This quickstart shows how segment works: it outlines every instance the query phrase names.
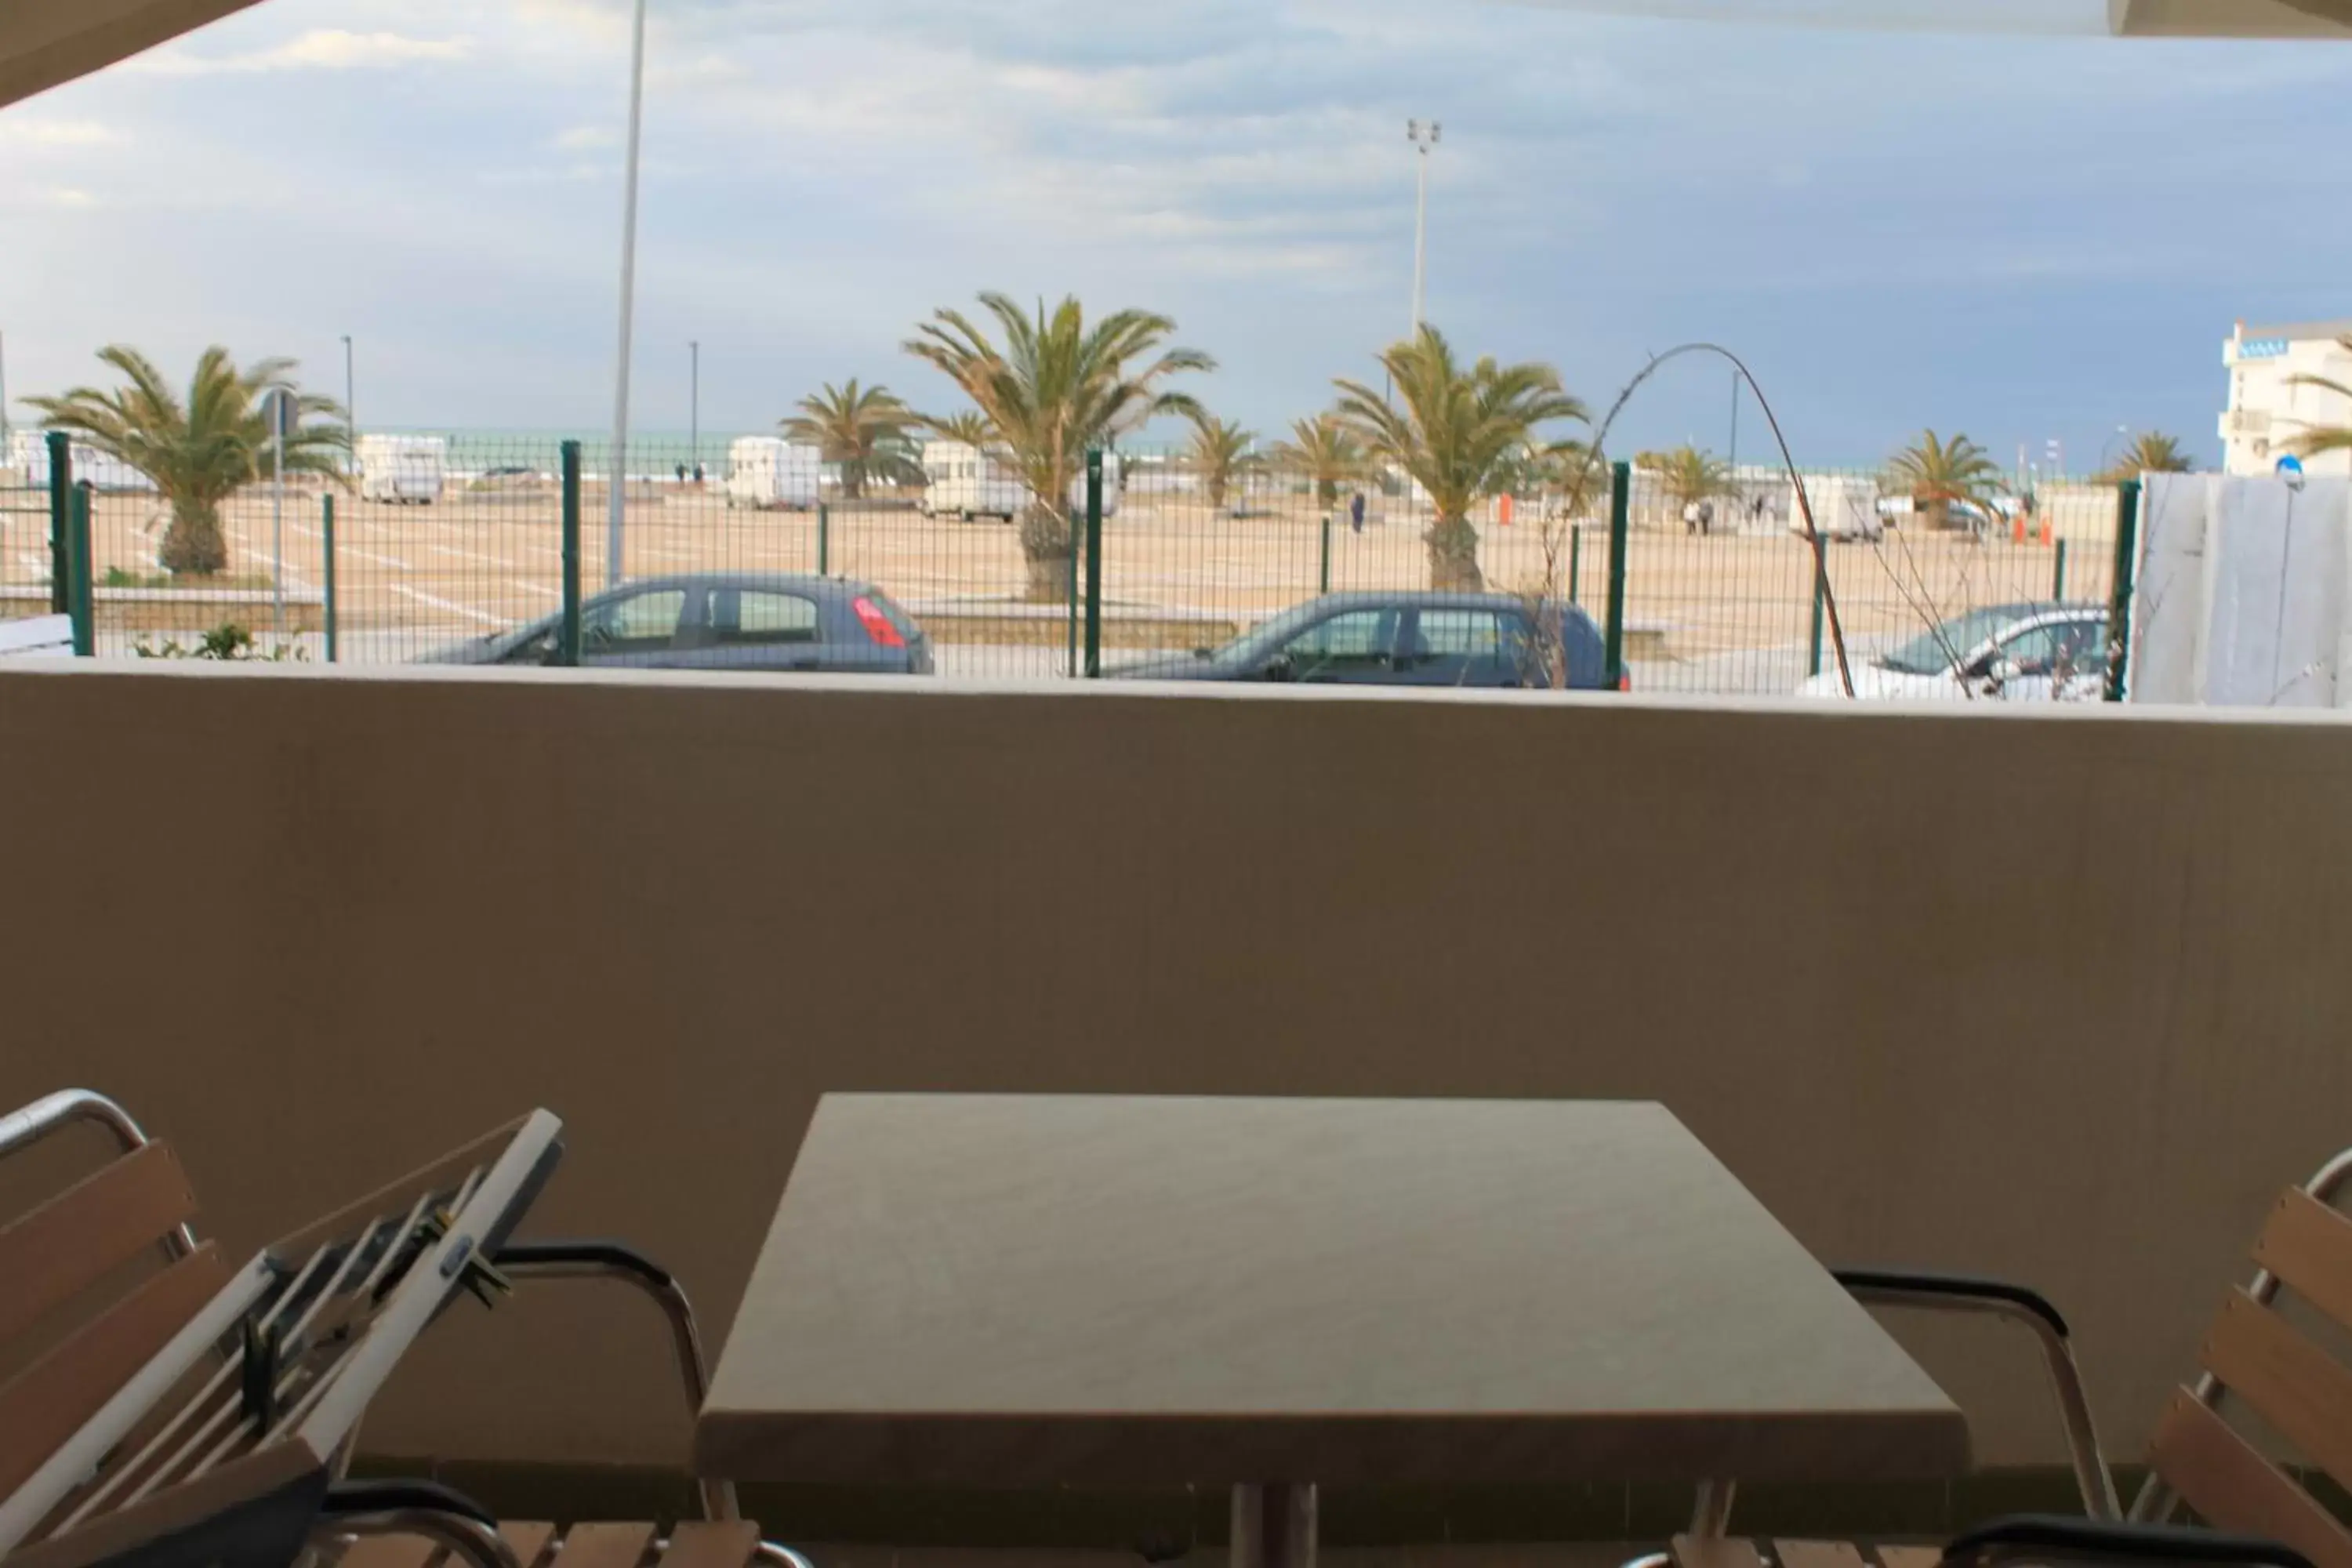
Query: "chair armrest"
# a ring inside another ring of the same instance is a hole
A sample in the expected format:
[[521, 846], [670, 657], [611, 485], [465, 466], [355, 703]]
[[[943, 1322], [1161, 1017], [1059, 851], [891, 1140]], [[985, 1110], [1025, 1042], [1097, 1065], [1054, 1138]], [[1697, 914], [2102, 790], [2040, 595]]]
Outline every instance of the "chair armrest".
[[2263, 1568], [2314, 1568], [2307, 1557], [2283, 1543], [2261, 1538], [2223, 1533], [2192, 1526], [2109, 1522], [2059, 1516], [2022, 1515], [1994, 1521], [1955, 1538], [1945, 1548], [1944, 1563], [1955, 1564], [2020, 1559], [2108, 1559], [2163, 1563], [2259, 1565]]
[[423, 1479], [384, 1479], [337, 1480], [331, 1485], [320, 1506], [321, 1512], [334, 1516], [423, 1510], [468, 1519], [495, 1530], [499, 1522], [495, 1515], [467, 1496], [445, 1485]]
[[[2006, 1304], [2034, 1315], [2063, 1338], [2070, 1336], [2069, 1325], [2053, 1303], [2032, 1288], [1995, 1279], [1927, 1272], [1844, 1268], [1832, 1270], [1833, 1278], [1859, 1299], [1927, 1297], [1947, 1299], [1953, 1306]], [[1932, 1302], [1922, 1301], [1915, 1304], [1932, 1307]]]
[[[709, 1371], [691, 1304], [673, 1276], [654, 1261], [619, 1241], [597, 1238], [568, 1238], [505, 1243], [490, 1254], [489, 1263], [512, 1281], [604, 1279], [631, 1286], [653, 1299], [669, 1323], [677, 1362], [689, 1416], [698, 1416], [709, 1392]], [[698, 1483], [706, 1519], [732, 1520], [740, 1516], [731, 1481], [705, 1479]]]
[[2004, 1317], [2027, 1328], [2036, 1336], [2065, 1435], [2071, 1462], [2086, 1512], [2095, 1521], [2118, 1521], [2124, 1515], [2110, 1468], [2100, 1446], [2092, 1412], [2072, 1350], [2069, 1328], [2063, 1316], [2045, 1296], [2027, 1287], [2002, 1280], [1932, 1272], [1868, 1268], [1832, 1269], [1832, 1275], [1857, 1300], [1876, 1305], [1936, 1311], [1964, 1311]]

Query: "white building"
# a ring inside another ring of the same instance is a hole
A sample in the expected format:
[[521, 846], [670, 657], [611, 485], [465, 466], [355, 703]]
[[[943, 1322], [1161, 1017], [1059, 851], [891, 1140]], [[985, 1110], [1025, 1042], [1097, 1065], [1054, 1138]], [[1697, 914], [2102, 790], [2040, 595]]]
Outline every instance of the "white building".
[[[2304, 324], [2251, 327], [2241, 321], [2225, 346], [2225, 363], [2230, 372], [2230, 399], [2219, 432], [2225, 444], [2224, 473], [2249, 478], [2272, 473], [2296, 437], [2315, 427], [2352, 426], [2352, 401], [2316, 385], [2297, 384], [2297, 378], [2314, 376], [2352, 386], [2352, 319]], [[2306, 467], [2313, 475], [2352, 478], [2352, 451], [2339, 450], [2310, 458]]]

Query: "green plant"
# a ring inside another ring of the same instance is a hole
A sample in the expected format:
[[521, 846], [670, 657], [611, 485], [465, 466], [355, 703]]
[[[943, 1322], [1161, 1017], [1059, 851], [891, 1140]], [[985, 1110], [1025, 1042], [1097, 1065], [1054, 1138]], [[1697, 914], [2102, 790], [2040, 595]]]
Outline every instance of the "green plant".
[[[2303, 458], [2342, 449], [2352, 448], [2352, 424], [2312, 426], [2289, 443], [2293, 451]], [[2308, 374], [2299, 374], [2289, 378], [2288, 384], [2294, 386], [2308, 386], [2330, 393], [2352, 404], [2352, 385], [2330, 378]], [[2338, 340], [2341, 346], [2352, 352], [2352, 335]]]
[[1691, 507], [1728, 492], [1731, 488], [1731, 471], [1728, 463], [1687, 443], [1668, 452], [1643, 454], [1649, 460], [1642, 465], [1658, 475], [1662, 488], [1678, 518]]
[[299, 644], [281, 643], [265, 652], [257, 646], [252, 631], [239, 623], [226, 621], [202, 634], [197, 644], [192, 647], [169, 638], [158, 646], [142, 642], [132, 647], [136, 657], [146, 658], [269, 662], [306, 662], [309, 655]]
[[1477, 556], [1478, 536], [1468, 517], [1480, 497], [1493, 493], [1496, 476], [1543, 425], [1562, 420], [1588, 421], [1586, 406], [1564, 391], [1557, 371], [1540, 363], [1502, 365], [1490, 356], [1465, 369], [1458, 364], [1449, 343], [1435, 327], [1424, 324], [1415, 339], [1393, 345], [1379, 357], [1395, 389], [1401, 409], [1364, 384], [1339, 378], [1339, 413], [1373, 457], [1396, 466], [1422, 487], [1430, 498], [1435, 516], [1424, 537], [1432, 587], [1441, 590], [1476, 590], [1485, 584]]
[[1088, 328], [1080, 301], [1067, 296], [1049, 314], [1041, 300], [1033, 317], [1007, 296], [991, 291], [979, 297], [1004, 340], [1001, 349], [983, 329], [957, 310], [941, 308], [903, 348], [945, 374], [976, 406], [1022, 480], [1029, 499], [1018, 526], [1032, 600], [1054, 601], [1066, 596], [1074, 543], [1070, 496], [1088, 449], [1138, 427], [1158, 414], [1192, 415], [1200, 406], [1192, 397], [1162, 384], [1177, 374], [1213, 370], [1213, 359], [1194, 350], [1162, 348], [1176, 328], [1170, 317], [1136, 310], [1117, 310]]
[[1328, 413], [1293, 422], [1291, 439], [1276, 444], [1269, 456], [1274, 462], [1309, 476], [1315, 486], [1318, 503], [1327, 508], [1336, 505], [1340, 486], [1361, 477], [1366, 469], [1366, 450], [1352, 430], [1335, 414]]
[[844, 500], [861, 499], [868, 483], [918, 483], [924, 475], [907, 435], [919, 422], [919, 416], [883, 386], [862, 387], [854, 377], [838, 389], [830, 383], [795, 405], [803, 412], [780, 422], [786, 437], [818, 447], [822, 460], [837, 465]]
[[2189, 473], [2195, 466], [2175, 437], [2153, 431], [2137, 435], [2112, 466], [2098, 478], [2112, 483], [2147, 473]]
[[1195, 432], [1185, 454], [1186, 461], [1203, 479], [1211, 509], [1221, 511], [1226, 507], [1234, 479], [1255, 462], [1251, 453], [1257, 435], [1236, 423], [1222, 420], [1202, 410], [1190, 416]]
[[1961, 433], [1941, 441], [1932, 428], [1924, 431], [1919, 441], [1895, 455], [1888, 465], [1887, 488], [1909, 496], [1921, 511], [1928, 529], [1949, 529], [1955, 507], [1967, 507], [1980, 520], [1991, 519], [2001, 472], [1984, 450]]
[[[225, 569], [228, 556], [218, 508], [237, 489], [259, 477], [269, 459], [270, 439], [260, 400], [267, 388], [286, 383], [296, 363], [283, 358], [265, 359], [240, 372], [226, 349], [216, 345], [200, 354], [184, 402], [167, 384], [152, 363], [126, 344], [102, 349], [97, 357], [124, 376], [126, 384], [110, 391], [78, 386], [58, 396], [25, 399], [44, 415], [46, 426], [68, 433], [149, 478], [169, 508], [171, 519], [157, 552], [160, 563], [174, 576], [209, 576]], [[341, 483], [348, 445], [341, 407], [322, 395], [297, 394], [299, 425], [284, 444], [285, 470], [322, 475]]]
[[110, 588], [150, 589], [168, 586], [171, 580], [167, 574], [135, 574], [119, 566], [110, 566], [106, 571], [101, 585]]
[[964, 410], [947, 416], [918, 416], [918, 426], [941, 440], [959, 443], [982, 452], [998, 449], [1002, 444], [994, 427], [985, 416], [975, 410]]

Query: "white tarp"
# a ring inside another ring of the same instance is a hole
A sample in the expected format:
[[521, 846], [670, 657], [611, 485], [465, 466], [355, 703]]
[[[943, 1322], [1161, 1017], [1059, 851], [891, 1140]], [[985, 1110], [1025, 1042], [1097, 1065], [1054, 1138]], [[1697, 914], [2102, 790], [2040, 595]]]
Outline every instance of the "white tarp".
[[2352, 708], [2352, 480], [2313, 479], [2297, 490], [2282, 479], [2189, 476], [2149, 476], [2143, 516], [2127, 690], [2134, 702], [2247, 707]]

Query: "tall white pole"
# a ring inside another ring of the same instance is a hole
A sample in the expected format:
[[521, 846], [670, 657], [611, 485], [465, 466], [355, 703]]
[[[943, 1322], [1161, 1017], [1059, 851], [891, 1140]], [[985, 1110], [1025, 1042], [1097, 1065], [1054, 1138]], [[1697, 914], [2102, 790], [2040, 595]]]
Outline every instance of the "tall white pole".
[[351, 473], [356, 476], [358, 464], [356, 446], [355, 403], [355, 383], [353, 366], [353, 342], [351, 334], [341, 337], [344, 351], [346, 375], [346, 405], [347, 463]]
[[625, 158], [618, 338], [613, 441], [608, 464], [608, 517], [605, 585], [616, 588], [622, 582], [630, 362], [632, 350], [635, 259], [646, 9], [646, 0], [635, 0], [628, 123]]
[[700, 476], [698, 444], [698, 341], [690, 341], [690, 460], [698, 483]]
[[1424, 309], [1428, 153], [1427, 147], [1417, 145], [1417, 195], [1411, 337], [1417, 339], [1423, 320]]

